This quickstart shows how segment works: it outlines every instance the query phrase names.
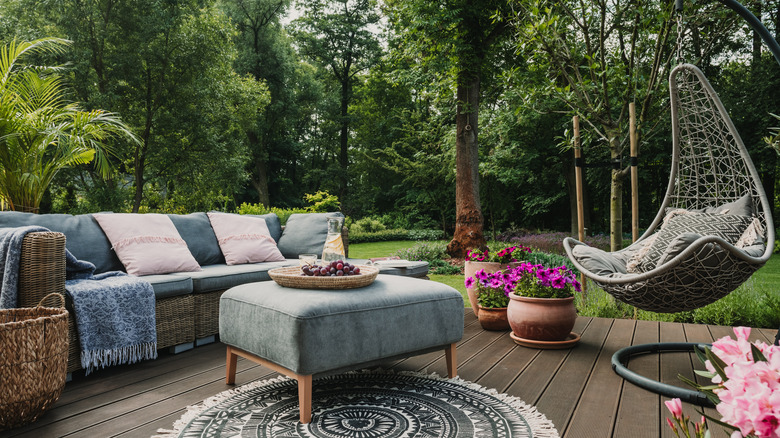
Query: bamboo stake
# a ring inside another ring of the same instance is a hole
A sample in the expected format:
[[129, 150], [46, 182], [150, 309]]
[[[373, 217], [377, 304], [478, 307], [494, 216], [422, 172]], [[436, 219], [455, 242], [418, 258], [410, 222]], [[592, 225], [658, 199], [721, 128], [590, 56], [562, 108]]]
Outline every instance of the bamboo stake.
[[632, 201], [632, 242], [636, 242], [639, 236], [638, 219], [638, 169], [637, 165], [638, 147], [638, 140], [636, 128], [636, 120], [635, 103], [631, 102], [629, 105], [630, 121], [630, 145], [631, 167], [631, 179]]
[[[579, 117], [574, 115], [573, 120], [574, 148], [575, 160], [575, 177], [576, 187], [577, 207], [578, 229], [578, 239], [583, 242], [585, 237], [584, 220], [584, 202], [583, 193], [582, 170], [582, 157], [580, 139], [580, 132]], [[584, 274], [580, 273], [580, 282], [582, 286], [583, 297], [586, 291], [586, 283]]]

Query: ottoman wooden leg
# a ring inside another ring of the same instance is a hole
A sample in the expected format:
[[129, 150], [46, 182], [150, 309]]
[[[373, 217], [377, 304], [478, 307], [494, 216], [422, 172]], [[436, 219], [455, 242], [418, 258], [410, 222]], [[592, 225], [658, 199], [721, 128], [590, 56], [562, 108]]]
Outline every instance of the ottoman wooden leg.
[[243, 357], [263, 366], [297, 380], [299, 397], [299, 410], [301, 423], [310, 423], [312, 415], [313, 375], [302, 375], [274, 363], [266, 360], [246, 351], [231, 346], [227, 346], [226, 373], [226, 384], [235, 384], [237, 361], [238, 356]]
[[457, 373], [457, 364], [456, 343], [452, 343], [450, 346], [445, 349], [445, 353], [447, 365], [448, 373], [449, 377], [452, 378], [456, 377]]
[[232, 347], [228, 346], [227, 348], [226, 371], [226, 384], [232, 385], [235, 384], [235, 380], [238, 356], [235, 353]]
[[304, 424], [310, 423], [311, 421], [313, 382], [312, 375], [297, 375], [299, 399], [299, 404], [300, 422]]

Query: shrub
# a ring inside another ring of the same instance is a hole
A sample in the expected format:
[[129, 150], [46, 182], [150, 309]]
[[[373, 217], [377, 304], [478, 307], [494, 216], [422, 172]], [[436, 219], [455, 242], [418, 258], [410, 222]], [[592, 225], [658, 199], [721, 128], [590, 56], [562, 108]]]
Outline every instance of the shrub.
[[318, 191], [314, 194], [305, 194], [303, 199], [311, 205], [306, 210], [310, 212], [333, 212], [340, 211], [340, 203], [336, 195], [331, 195], [326, 191]]
[[527, 261], [533, 264], [540, 264], [548, 268], [551, 268], [559, 266], [565, 266], [576, 275], [579, 275], [579, 272], [568, 257], [556, 254], [537, 251], [533, 251], [525, 257]]
[[349, 243], [360, 243], [399, 240], [407, 240], [408, 232], [402, 229], [389, 229], [385, 230], [372, 232], [354, 232], [350, 229], [349, 238]]
[[394, 256], [398, 256], [403, 259], [417, 261], [425, 261], [432, 263], [437, 260], [441, 260], [447, 257], [446, 250], [446, 243], [442, 242], [425, 242], [423, 243], [418, 243], [409, 248], [402, 249], [393, 254]]
[[452, 265], [440, 259], [437, 259], [429, 262], [429, 274], [446, 275], [462, 275], [463, 271], [460, 267]]
[[426, 240], [431, 241], [436, 240], [440, 240], [444, 239], [444, 231], [437, 229], [413, 229], [408, 231], [408, 239], [417, 241], [422, 240]]
[[275, 213], [279, 218], [282, 225], [286, 224], [287, 220], [291, 214], [300, 213], [307, 213], [308, 211], [302, 208], [283, 208], [273, 207], [269, 208], [259, 203], [255, 204], [242, 203], [236, 210], [236, 213], [241, 214], [247, 214], [260, 215], [270, 213]]
[[361, 233], [370, 233], [387, 230], [387, 227], [378, 220], [370, 217], [365, 217], [358, 220], [353, 223], [350, 228], [350, 232]]
[[[536, 251], [565, 255], [562, 243], [565, 237], [570, 237], [569, 233], [559, 232], [534, 232], [524, 229], [512, 228], [498, 235], [496, 240], [530, 247]], [[583, 242], [590, 246], [599, 248], [608, 251], [610, 247], [609, 236], [600, 234], [593, 236], [586, 236]]]

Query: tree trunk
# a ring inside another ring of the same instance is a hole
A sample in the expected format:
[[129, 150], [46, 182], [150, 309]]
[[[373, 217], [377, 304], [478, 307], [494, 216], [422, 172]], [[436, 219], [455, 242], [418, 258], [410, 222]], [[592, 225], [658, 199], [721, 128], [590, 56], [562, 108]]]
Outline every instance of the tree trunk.
[[[624, 176], [620, 168], [613, 168], [611, 173], [610, 218], [610, 251], [616, 251], [622, 249], [623, 238], [622, 231], [622, 196]], [[620, 142], [616, 130], [605, 130], [610, 136], [610, 155], [612, 160], [619, 160]]]
[[146, 73], [147, 89], [145, 106], [146, 116], [144, 130], [141, 136], [140, 143], [135, 145], [134, 152], [134, 166], [135, 190], [132, 210], [133, 214], [138, 212], [143, 198], [143, 190], [145, 183], [144, 175], [146, 154], [151, 138], [151, 133], [154, 117], [154, 100], [152, 96], [153, 82], [151, 72], [147, 68]]
[[453, 239], [448, 245], [447, 250], [448, 254], [453, 257], [464, 257], [468, 250], [476, 248], [483, 248], [486, 243], [483, 232], [483, 218], [479, 199], [478, 148], [478, 113], [480, 89], [480, 79], [477, 73], [459, 73], [457, 88], [456, 137], [456, 221]]
[[252, 150], [256, 150], [261, 151], [254, 156], [254, 170], [250, 179], [251, 186], [257, 191], [258, 197], [258, 202], [267, 207], [270, 207], [270, 195], [268, 185], [267, 165], [264, 151], [265, 147], [255, 132], [249, 131], [247, 134]]
[[[758, 32], [754, 30], [752, 33], [752, 56], [751, 69], [757, 69], [760, 64], [761, 60], [761, 56], [762, 40]], [[756, 1], [754, 4], [754, 10], [753, 12], [758, 19], [761, 20], [762, 14], [762, 8], [761, 1]]]
[[134, 167], [135, 189], [132, 211], [134, 213], [138, 213], [143, 197], [143, 189], [145, 182], [144, 178], [145, 160], [145, 152], [147, 148], [148, 137], [141, 138], [141, 144], [135, 147], [134, 162]]
[[349, 126], [348, 111], [348, 107], [350, 96], [350, 80], [348, 75], [344, 75], [344, 79], [342, 83], [341, 100], [341, 120], [340, 143], [340, 151], [339, 160], [341, 169], [339, 198], [343, 203], [346, 198], [347, 185], [348, 179], [347, 173], [348, 161], [348, 132]]

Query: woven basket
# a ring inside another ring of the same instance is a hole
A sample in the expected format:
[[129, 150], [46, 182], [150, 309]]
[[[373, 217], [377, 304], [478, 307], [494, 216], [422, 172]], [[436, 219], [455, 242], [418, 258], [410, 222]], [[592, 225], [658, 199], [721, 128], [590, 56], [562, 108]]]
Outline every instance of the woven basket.
[[[52, 293], [43, 298], [37, 307], [0, 310], [0, 431], [21, 426], [33, 422], [49, 408], [59, 397], [65, 385], [68, 353], [68, 313], [65, 309], [63, 295]], [[60, 308], [41, 307], [45, 300], [53, 296], [59, 298]]]
[[287, 287], [305, 289], [347, 289], [363, 287], [372, 283], [377, 277], [379, 270], [378, 268], [370, 266], [359, 265], [361, 273], [359, 275], [343, 276], [305, 276], [301, 275], [301, 268], [296, 266], [290, 267], [275, 268], [268, 271], [269, 276], [277, 283], [282, 286]]

